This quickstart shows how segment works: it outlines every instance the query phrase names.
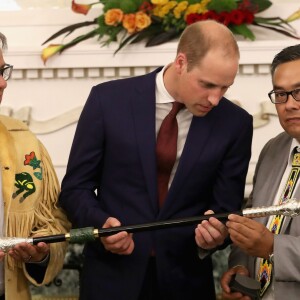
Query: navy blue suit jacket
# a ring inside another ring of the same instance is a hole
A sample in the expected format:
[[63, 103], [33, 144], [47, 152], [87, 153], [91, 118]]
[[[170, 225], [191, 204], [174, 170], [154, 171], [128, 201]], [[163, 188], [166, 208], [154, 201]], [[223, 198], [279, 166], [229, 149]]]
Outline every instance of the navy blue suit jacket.
[[[66, 174], [63, 180], [60, 203], [76, 227], [93, 226], [100, 229], [109, 216], [119, 219], [123, 225], [146, 223], [155, 221], [202, 215], [208, 208], [218, 212], [235, 211], [240, 209], [244, 194], [244, 187], [247, 170], [251, 154], [252, 126], [252, 117], [245, 111], [225, 98], [205, 117], [193, 117], [181, 158], [174, 179], [163, 207], [159, 211], [156, 180], [155, 131], [155, 83], [156, 71], [146, 75], [103, 83], [93, 88], [82, 112], [75, 135], [71, 151]], [[90, 300], [96, 299], [109, 300], [132, 300], [137, 299], [143, 280], [150, 252], [155, 249], [159, 282], [164, 292], [165, 299], [193, 299], [193, 294], [206, 300], [214, 299], [214, 287], [211, 261], [209, 257], [203, 260], [198, 259], [194, 235], [194, 226], [134, 233], [135, 248], [131, 256], [121, 256], [107, 252], [99, 241], [86, 244], [84, 251], [85, 260], [81, 288], [81, 299]]]

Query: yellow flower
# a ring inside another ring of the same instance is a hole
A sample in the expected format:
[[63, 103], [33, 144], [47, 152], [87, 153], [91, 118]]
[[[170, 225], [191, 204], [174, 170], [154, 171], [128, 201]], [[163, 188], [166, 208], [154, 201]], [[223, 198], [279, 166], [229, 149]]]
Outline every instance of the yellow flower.
[[50, 44], [46, 49], [45, 47], [42, 51], [42, 55], [41, 56], [44, 63], [45, 64], [48, 59], [52, 56], [54, 55], [61, 50], [64, 46], [63, 44]]
[[207, 1], [203, 1], [200, 3], [189, 5], [185, 12], [185, 14], [184, 18], [186, 19], [187, 15], [194, 13], [203, 14], [207, 12], [208, 12], [207, 5], [211, 0], [205, 0]]
[[201, 4], [191, 4], [193, 5], [189, 5], [186, 11], [186, 14], [196, 13], [200, 13], [198, 12], [201, 7]]
[[109, 9], [105, 14], [105, 24], [109, 25], [110, 26], [117, 26], [120, 22], [121, 24], [124, 15], [123, 11], [119, 9]]
[[170, 1], [168, 0], [151, 0], [151, 3], [155, 5], [164, 5]]
[[166, 5], [168, 7], [170, 8], [168, 9], [172, 9], [179, 3], [176, 1], [169, 1]]
[[161, 18], [164, 18], [170, 11], [172, 9], [178, 4], [177, 1], [171, 1], [166, 4], [161, 6], [156, 6], [153, 10], [153, 15], [157, 16]]
[[208, 12], [207, 5], [211, 0], [204, 0], [200, 2], [202, 3], [193, 4], [189, 5], [185, 12], [184, 18], [186, 21], [186, 17], [190, 14], [194, 13], [203, 14], [207, 12]]
[[139, 11], [141, 12], [137, 12], [135, 16], [135, 22], [136, 30], [139, 31], [143, 30], [145, 28], [149, 27], [151, 23], [151, 19], [148, 15], [143, 12]]
[[153, 12], [152, 10], [153, 15], [157, 16], [161, 18], [162, 18], [170, 11], [167, 9], [165, 9], [165, 6], [156, 6], [153, 10]]
[[124, 15], [122, 24], [125, 29], [126, 29], [129, 34], [134, 33], [136, 28], [135, 25], [135, 14], [131, 14], [133, 13], [129, 14], [126, 14]]
[[183, 1], [181, 2], [174, 8], [173, 12], [176, 19], [179, 19], [181, 16], [182, 12], [183, 12], [187, 9], [188, 5], [188, 1]]
[[166, 16], [164, 15], [166, 15], [170, 12], [170, 8], [166, 5], [162, 7], [159, 13], [159, 16], [162, 18]]
[[82, 4], [77, 4], [76, 5], [75, 0], [72, 0], [72, 9], [74, 12], [86, 15], [88, 13], [92, 6], [92, 4], [88, 5]]
[[300, 18], [300, 8], [299, 10], [295, 12], [286, 19], [286, 22], [291, 22], [296, 20]]
[[200, 11], [197, 12], [199, 13], [203, 11], [206, 12], [208, 11], [207, 6], [211, 1], [212, 0], [202, 0], [200, 4], [201, 8], [200, 7]]

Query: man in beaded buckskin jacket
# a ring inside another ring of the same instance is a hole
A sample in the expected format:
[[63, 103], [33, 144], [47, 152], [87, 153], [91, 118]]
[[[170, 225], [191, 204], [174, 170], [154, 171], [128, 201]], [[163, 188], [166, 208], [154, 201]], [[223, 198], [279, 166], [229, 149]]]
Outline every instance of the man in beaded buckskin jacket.
[[[69, 223], [62, 209], [57, 207], [57, 201], [59, 190], [59, 184], [51, 161], [45, 148], [24, 123], [6, 116], [0, 116], [0, 165], [1, 169], [0, 176], [1, 181], [0, 190], [0, 236], [11, 237], [22, 237], [50, 235], [67, 232], [70, 228]], [[29, 282], [35, 285], [41, 285], [51, 282], [62, 268], [66, 249], [66, 243], [54, 243], [50, 245], [41, 242], [36, 245], [25, 243], [20, 243], [6, 253], [0, 250], [0, 300], [25, 300], [30, 299]], [[13, 67], [5, 63], [3, 57], [2, 50], [6, 45], [6, 39], [0, 32], [0, 71], [0, 103]]]

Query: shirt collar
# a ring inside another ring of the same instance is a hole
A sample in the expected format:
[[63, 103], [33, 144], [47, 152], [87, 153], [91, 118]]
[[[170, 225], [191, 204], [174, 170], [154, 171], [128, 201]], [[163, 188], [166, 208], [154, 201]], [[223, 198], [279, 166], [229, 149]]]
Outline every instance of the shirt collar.
[[156, 103], [170, 103], [175, 101], [175, 100], [169, 93], [165, 87], [164, 83], [163, 78], [164, 73], [166, 70], [170, 65], [171, 64], [164, 66], [164, 68], [157, 74], [156, 79], [156, 95], [157, 95], [156, 99]]

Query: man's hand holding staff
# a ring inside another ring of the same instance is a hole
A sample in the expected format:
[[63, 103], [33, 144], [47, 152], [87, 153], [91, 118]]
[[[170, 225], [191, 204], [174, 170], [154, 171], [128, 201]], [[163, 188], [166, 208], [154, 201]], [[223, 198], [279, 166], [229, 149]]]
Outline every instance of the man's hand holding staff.
[[271, 206], [267, 207], [267, 206], [252, 208], [248, 208], [241, 211], [235, 212], [215, 214], [206, 215], [186, 218], [170, 220], [134, 225], [121, 226], [97, 229], [90, 227], [76, 229], [72, 229], [69, 233], [47, 236], [27, 238], [18, 238], [14, 237], [0, 238], [0, 251], [6, 252], [18, 244], [24, 242], [35, 245], [39, 243], [39, 242], [52, 243], [67, 241], [71, 243], [84, 243], [89, 241], [93, 241], [98, 238], [115, 234], [125, 230], [129, 233], [132, 233], [144, 231], [156, 230], [189, 225], [198, 224], [205, 220], [207, 220], [212, 217], [216, 218], [223, 222], [227, 222], [229, 214], [235, 214], [250, 218], [254, 218], [275, 215], [282, 215], [290, 217], [297, 217], [300, 213], [300, 202], [292, 199], [281, 205]]

